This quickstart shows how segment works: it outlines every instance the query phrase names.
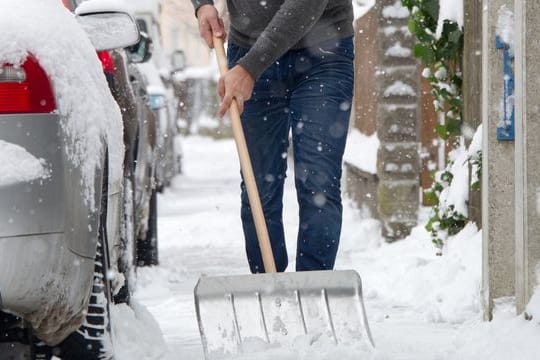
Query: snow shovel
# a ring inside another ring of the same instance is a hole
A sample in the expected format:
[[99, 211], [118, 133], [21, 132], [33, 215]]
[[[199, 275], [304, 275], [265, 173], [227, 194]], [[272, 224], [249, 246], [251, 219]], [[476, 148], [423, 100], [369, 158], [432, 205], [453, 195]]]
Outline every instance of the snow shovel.
[[[312, 344], [318, 342], [326, 344], [360, 345], [369, 352], [374, 348], [364, 308], [360, 276], [354, 271], [319, 271], [288, 273], [277, 273], [269, 237], [241, 122], [237, 102], [233, 100], [230, 110], [231, 123], [258, 238], [265, 268], [268, 273], [250, 275], [211, 277], [201, 277], [194, 289], [196, 312], [206, 360], [225, 359], [247, 356], [254, 351], [279, 347], [293, 348], [299, 344]], [[228, 65], [222, 39], [215, 38], [214, 43], [221, 75], [227, 71]]]

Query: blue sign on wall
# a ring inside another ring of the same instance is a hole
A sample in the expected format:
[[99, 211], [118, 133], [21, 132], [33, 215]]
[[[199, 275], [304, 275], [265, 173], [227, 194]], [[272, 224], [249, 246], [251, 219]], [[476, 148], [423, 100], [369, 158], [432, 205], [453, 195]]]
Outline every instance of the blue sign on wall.
[[514, 55], [509, 44], [503, 42], [501, 38], [497, 36], [496, 41], [497, 48], [503, 50], [504, 67], [503, 71], [504, 81], [504, 86], [502, 103], [501, 108], [501, 118], [497, 128], [497, 139], [501, 141], [515, 140], [515, 131], [514, 127], [515, 119], [514, 93], [515, 89], [514, 80], [514, 72], [513, 65]]

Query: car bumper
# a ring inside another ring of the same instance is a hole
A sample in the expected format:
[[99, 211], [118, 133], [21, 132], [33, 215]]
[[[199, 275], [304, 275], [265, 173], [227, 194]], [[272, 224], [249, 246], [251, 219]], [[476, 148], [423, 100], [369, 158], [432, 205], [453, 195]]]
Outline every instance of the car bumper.
[[54, 345], [58, 343], [79, 327], [83, 319], [92, 284], [93, 274], [93, 260], [81, 257], [69, 250], [65, 245], [65, 235], [61, 233], [0, 238], [0, 308], [21, 317], [30, 322], [38, 337], [49, 344]]

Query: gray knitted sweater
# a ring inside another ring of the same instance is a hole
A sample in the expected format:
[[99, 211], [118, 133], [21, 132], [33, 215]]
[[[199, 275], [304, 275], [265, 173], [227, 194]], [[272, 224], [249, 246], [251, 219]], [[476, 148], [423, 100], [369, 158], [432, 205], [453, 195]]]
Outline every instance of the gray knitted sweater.
[[[231, 26], [229, 30], [229, 40], [239, 46], [251, 50], [238, 62], [257, 80], [265, 70], [280, 57], [289, 50], [310, 47], [326, 40], [344, 38], [353, 35], [353, 12], [351, 0], [227, 0]], [[191, 0], [196, 10], [201, 6], [207, 4], [213, 4], [213, 0]]]

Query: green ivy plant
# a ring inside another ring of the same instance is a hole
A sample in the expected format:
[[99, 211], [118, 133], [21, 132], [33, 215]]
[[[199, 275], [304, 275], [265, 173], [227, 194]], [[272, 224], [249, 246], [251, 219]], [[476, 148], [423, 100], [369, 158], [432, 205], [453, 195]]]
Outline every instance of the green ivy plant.
[[[430, 84], [435, 110], [439, 113], [442, 120], [435, 130], [443, 141], [447, 141], [455, 145], [451, 140], [460, 136], [461, 132], [463, 108], [463, 92], [462, 64], [464, 41], [463, 30], [456, 22], [444, 20], [440, 36], [436, 35], [439, 13], [439, 0], [402, 0], [403, 5], [410, 10], [409, 30], [418, 40], [414, 48], [414, 53], [416, 57], [421, 59], [425, 67], [423, 74]], [[442, 248], [445, 240], [448, 236], [457, 234], [467, 223], [467, 216], [458, 212], [450, 206], [443, 209], [439, 201], [439, 197], [442, 191], [451, 185], [453, 177], [451, 171], [452, 163], [449, 163], [445, 169], [436, 173], [433, 186], [426, 193], [427, 198], [434, 205], [432, 214], [425, 228], [431, 233], [433, 242], [438, 248]]]
[[414, 49], [414, 53], [426, 66], [423, 75], [429, 82], [431, 86], [431, 93], [435, 99], [434, 103], [436, 111], [443, 114], [444, 122], [435, 129], [442, 139], [446, 140], [453, 136], [461, 135], [463, 104], [462, 83], [462, 58], [464, 42], [463, 31], [457, 23], [448, 20], [444, 21], [440, 38], [436, 34], [439, 12], [439, 0], [402, 0], [404, 6], [408, 8], [411, 13], [409, 24], [409, 30], [419, 40]]

